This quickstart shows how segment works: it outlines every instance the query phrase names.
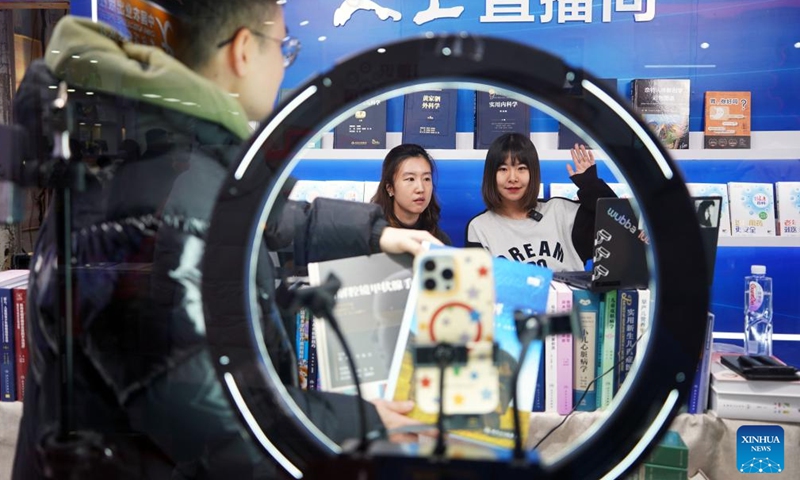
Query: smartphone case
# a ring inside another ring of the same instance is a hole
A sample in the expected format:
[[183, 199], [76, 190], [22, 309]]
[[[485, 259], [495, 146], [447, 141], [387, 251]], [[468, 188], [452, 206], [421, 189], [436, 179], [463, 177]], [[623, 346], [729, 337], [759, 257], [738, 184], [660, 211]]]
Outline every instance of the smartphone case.
[[[419, 289], [416, 311], [418, 326], [417, 347], [434, 346], [442, 342], [467, 347], [467, 363], [453, 365], [444, 369], [444, 413], [448, 415], [470, 415], [494, 412], [499, 404], [499, 372], [494, 360], [494, 311], [495, 297], [491, 256], [484, 249], [442, 249], [425, 252], [415, 259], [415, 288]], [[415, 398], [418, 408], [427, 413], [439, 413], [439, 366], [415, 365]]]

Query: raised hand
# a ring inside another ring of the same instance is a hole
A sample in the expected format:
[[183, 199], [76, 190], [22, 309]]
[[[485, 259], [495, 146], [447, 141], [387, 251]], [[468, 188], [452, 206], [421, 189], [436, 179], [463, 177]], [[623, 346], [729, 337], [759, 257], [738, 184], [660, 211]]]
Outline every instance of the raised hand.
[[570, 151], [575, 167], [574, 169], [569, 163], [566, 167], [570, 177], [574, 175], [584, 173], [589, 168], [595, 164], [594, 156], [592, 150], [585, 147], [585, 145], [581, 145], [575, 144], [573, 148]]

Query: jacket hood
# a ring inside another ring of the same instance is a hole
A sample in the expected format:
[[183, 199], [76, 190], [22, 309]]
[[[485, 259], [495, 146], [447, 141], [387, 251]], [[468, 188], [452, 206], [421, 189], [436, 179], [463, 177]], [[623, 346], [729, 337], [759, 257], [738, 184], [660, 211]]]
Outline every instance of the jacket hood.
[[137, 44], [126, 41], [110, 25], [72, 16], [67, 16], [60, 21], [54, 30], [45, 58], [48, 69], [57, 77], [72, 86], [104, 92], [146, 102], [193, 116], [221, 125], [242, 139], [248, 138], [252, 133], [245, 113], [238, 101], [211, 82], [193, 71], [157, 47]]

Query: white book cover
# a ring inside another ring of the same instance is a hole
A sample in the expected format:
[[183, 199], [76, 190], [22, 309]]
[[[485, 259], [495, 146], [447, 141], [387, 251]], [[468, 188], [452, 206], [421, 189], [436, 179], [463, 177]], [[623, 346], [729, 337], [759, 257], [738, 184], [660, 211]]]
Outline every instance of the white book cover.
[[325, 182], [325, 189], [326, 197], [336, 199], [362, 202], [364, 197], [364, 182], [358, 181], [352, 181], [332, 180]]
[[648, 331], [651, 319], [650, 310], [650, 299], [651, 295], [649, 289], [638, 289], [637, 327], [637, 348], [636, 357], [640, 357], [646, 347], [647, 330]]
[[364, 186], [363, 201], [367, 203], [371, 202], [372, 198], [376, 195], [380, 182], [378, 181], [363, 181]]
[[745, 237], [754, 237], [775, 236], [775, 220], [773, 183], [759, 183], [729, 182], [728, 187], [730, 205], [731, 227], [732, 236]]
[[566, 198], [572, 200], [578, 200], [578, 188], [576, 184], [570, 183], [550, 183], [550, 198], [557, 197]]
[[687, 185], [690, 195], [698, 197], [703, 196], [718, 196], [722, 198], [722, 205], [720, 215], [720, 223], [719, 236], [731, 236], [730, 204], [728, 194], [728, 185], [720, 183], [687, 183]]
[[764, 380], [747, 380], [720, 362], [722, 353], [717, 352], [712, 354], [711, 365], [711, 383], [718, 393], [734, 395], [743, 395], [768, 399], [774, 397], [796, 397], [800, 401], [800, 379], [792, 381]]
[[633, 195], [629, 185], [626, 183], [608, 183], [608, 185], [612, 190], [618, 198], [633, 198]]
[[790, 422], [795, 423], [800, 422], [800, 396], [785, 397], [781, 396], [767, 397], [721, 393], [712, 383], [710, 398], [710, 410], [715, 412], [717, 416], [721, 418], [769, 422]]
[[[557, 391], [556, 386], [557, 371], [556, 367], [557, 345], [557, 340], [555, 335], [545, 336], [544, 350], [545, 372], [545, 412], [555, 413], [557, 409], [556, 395]], [[553, 285], [558, 282], [551, 282], [550, 289], [548, 294], [547, 313], [551, 314], [558, 313], [558, 301], [556, 287]]]
[[778, 235], [783, 236], [800, 236], [800, 182], [776, 182], [775, 186], [776, 192], [776, 201], [779, 226]]
[[325, 185], [326, 181], [308, 180], [298, 180], [295, 184], [289, 196], [289, 200], [312, 202], [318, 197], [326, 197]]

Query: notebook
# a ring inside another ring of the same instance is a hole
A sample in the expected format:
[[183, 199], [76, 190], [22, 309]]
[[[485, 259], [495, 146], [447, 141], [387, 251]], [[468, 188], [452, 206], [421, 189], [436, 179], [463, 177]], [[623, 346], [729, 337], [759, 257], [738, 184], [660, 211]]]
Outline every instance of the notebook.
[[[595, 220], [595, 246], [591, 271], [555, 272], [553, 279], [578, 288], [601, 292], [624, 288], [648, 288], [649, 274], [646, 257], [646, 245], [649, 240], [641, 225], [629, 199], [613, 198], [600, 198], [597, 204]], [[719, 230], [722, 201], [721, 197], [693, 197], [708, 262], [708, 284], [712, 282]]]

